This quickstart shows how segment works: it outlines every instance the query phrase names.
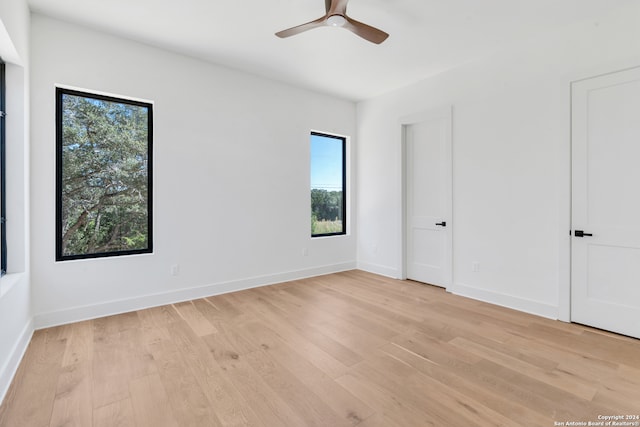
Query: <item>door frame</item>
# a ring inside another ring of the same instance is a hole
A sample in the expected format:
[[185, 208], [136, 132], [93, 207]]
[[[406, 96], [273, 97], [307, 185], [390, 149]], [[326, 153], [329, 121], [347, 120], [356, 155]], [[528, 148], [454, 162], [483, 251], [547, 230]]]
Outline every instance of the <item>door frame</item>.
[[445, 204], [447, 225], [448, 247], [445, 255], [448, 265], [446, 269], [447, 283], [445, 283], [445, 289], [450, 292], [453, 286], [453, 236], [454, 232], [453, 209], [453, 125], [452, 121], [453, 111], [453, 105], [448, 105], [401, 117], [398, 123], [400, 137], [399, 157], [400, 161], [400, 196], [401, 211], [399, 228], [400, 232], [399, 246], [400, 262], [400, 280], [407, 280], [407, 197], [406, 130], [407, 126], [436, 118], [443, 118], [448, 119], [449, 124], [448, 128], [449, 148], [445, 153], [445, 159], [451, 166], [451, 173], [446, 175], [445, 184], [447, 188]]

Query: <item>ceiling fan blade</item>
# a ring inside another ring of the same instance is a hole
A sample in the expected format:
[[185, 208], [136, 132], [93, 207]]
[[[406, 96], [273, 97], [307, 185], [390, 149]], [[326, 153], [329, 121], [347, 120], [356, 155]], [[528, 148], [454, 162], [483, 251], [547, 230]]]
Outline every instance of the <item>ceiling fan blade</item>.
[[325, 4], [329, 4], [327, 11], [327, 16], [334, 15], [346, 15], [346, 10], [347, 4], [349, 0], [325, 0]]
[[347, 21], [343, 27], [344, 28], [349, 30], [366, 40], [376, 44], [380, 44], [388, 38], [389, 34], [383, 31], [376, 28], [355, 20], [345, 15], [344, 16]]
[[275, 33], [275, 35], [281, 38], [286, 38], [318, 27], [325, 26], [326, 16], [322, 17], [317, 19], [313, 21], [284, 30], [279, 32]]

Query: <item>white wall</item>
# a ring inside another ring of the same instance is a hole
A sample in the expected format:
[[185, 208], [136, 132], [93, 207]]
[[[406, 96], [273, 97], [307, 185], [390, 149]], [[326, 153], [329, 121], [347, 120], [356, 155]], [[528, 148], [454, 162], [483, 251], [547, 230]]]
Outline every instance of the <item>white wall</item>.
[[29, 12], [25, 0], [3, 0], [0, 4], [0, 55], [6, 62], [7, 103], [6, 132], [6, 154], [7, 226], [8, 274], [0, 279], [0, 402], [5, 394], [31, 336], [33, 329], [31, 310], [31, 292], [29, 276], [29, 236], [28, 232], [29, 216], [29, 114], [29, 86], [28, 82], [29, 52]]
[[[358, 264], [360, 268], [394, 277], [401, 276], [401, 138], [399, 121], [402, 117], [441, 106], [453, 105], [454, 265], [454, 292], [550, 317], [568, 320], [569, 250], [570, 81], [640, 64], [640, 7], [634, 6], [592, 22], [571, 26], [485, 59], [439, 75], [404, 89], [358, 104]], [[471, 267], [474, 261], [480, 262], [480, 271], [474, 274]]]
[[[269, 283], [356, 267], [356, 235], [311, 240], [310, 235], [309, 136], [310, 129], [355, 137], [355, 103], [321, 95], [90, 30], [34, 14], [32, 21], [32, 190], [32, 261], [35, 322], [40, 327]], [[54, 87], [59, 84], [154, 101], [154, 254], [55, 263], [55, 110]], [[179, 263], [180, 275], [170, 276], [170, 266]]]

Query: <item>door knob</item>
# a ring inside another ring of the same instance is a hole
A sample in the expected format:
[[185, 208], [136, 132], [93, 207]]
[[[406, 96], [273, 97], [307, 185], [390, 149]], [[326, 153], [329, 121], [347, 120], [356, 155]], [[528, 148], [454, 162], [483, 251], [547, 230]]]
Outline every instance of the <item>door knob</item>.
[[590, 233], [586, 233], [582, 230], [575, 230], [574, 233], [575, 237], [581, 237], [592, 236], [594, 235]]
[[434, 225], [439, 226], [446, 227], [446, 221], [442, 221], [444, 222], [437, 223]]

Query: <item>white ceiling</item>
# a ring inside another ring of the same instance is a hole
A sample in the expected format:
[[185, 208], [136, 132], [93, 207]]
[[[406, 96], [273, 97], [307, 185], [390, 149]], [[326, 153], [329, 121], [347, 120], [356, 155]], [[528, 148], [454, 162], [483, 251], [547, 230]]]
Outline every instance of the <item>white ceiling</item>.
[[596, 21], [610, 10], [630, 4], [638, 0], [350, 0], [347, 13], [355, 19], [386, 31], [390, 36], [381, 46], [370, 43], [343, 29], [323, 27], [285, 39], [276, 38], [275, 32], [310, 21], [324, 15], [325, 0], [29, 0], [32, 11], [77, 23], [270, 78], [356, 101], [376, 96], [470, 61], [503, 47], [575, 22]]

